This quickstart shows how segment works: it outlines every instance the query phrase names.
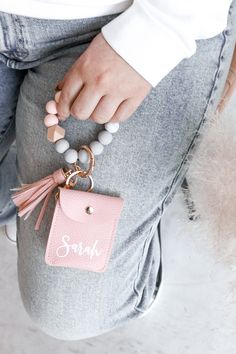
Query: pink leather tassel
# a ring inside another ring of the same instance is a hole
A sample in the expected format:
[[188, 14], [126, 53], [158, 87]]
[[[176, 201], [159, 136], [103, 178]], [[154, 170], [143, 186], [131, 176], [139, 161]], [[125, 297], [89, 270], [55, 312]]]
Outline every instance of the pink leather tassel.
[[56, 170], [53, 174], [31, 184], [24, 184], [20, 187], [11, 189], [13, 191], [17, 191], [11, 197], [14, 203], [19, 209], [18, 216], [21, 217], [25, 215], [24, 221], [28, 218], [36, 206], [45, 198], [44, 202], [35, 225], [35, 230], [39, 230], [40, 225], [46, 210], [47, 205], [54, 188], [66, 181], [66, 176], [65, 178], [64, 172], [62, 168]]

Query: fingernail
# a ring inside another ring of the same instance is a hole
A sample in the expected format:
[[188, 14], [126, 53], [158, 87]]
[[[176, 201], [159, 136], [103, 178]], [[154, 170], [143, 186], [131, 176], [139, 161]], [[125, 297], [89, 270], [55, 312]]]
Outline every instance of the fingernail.
[[59, 81], [55, 87], [54, 88], [55, 91], [61, 90], [60, 84], [61, 86], [62, 82], [63, 81]]

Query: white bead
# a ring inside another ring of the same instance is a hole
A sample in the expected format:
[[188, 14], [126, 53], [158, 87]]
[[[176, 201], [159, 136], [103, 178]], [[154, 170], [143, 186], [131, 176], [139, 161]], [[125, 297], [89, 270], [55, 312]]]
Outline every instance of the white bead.
[[88, 155], [87, 151], [86, 151], [83, 149], [81, 149], [78, 153], [78, 158], [81, 163], [86, 163], [88, 160]]
[[112, 141], [113, 137], [111, 133], [105, 130], [101, 131], [100, 131], [98, 135], [98, 139], [103, 145], [107, 145]]
[[117, 132], [119, 128], [119, 123], [117, 122], [111, 123], [113, 122], [108, 122], [105, 124], [105, 128], [108, 132], [113, 133]]
[[67, 150], [68, 150], [70, 146], [68, 141], [65, 139], [62, 139], [58, 140], [55, 144], [55, 148], [58, 153], [63, 153]]
[[65, 161], [68, 163], [75, 163], [77, 161], [78, 157], [78, 152], [74, 149], [68, 149], [64, 154]]
[[90, 146], [91, 150], [93, 151], [94, 155], [98, 155], [101, 154], [104, 148], [104, 146], [98, 141], [92, 141], [89, 146]]

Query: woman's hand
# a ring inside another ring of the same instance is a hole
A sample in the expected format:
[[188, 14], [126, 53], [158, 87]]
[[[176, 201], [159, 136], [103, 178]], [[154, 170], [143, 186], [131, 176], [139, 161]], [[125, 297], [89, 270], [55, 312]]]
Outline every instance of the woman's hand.
[[71, 115], [76, 118], [82, 120], [90, 119], [98, 123], [103, 124], [107, 122], [121, 122], [126, 120], [133, 114], [152, 88], [152, 85], [146, 80], [121, 57], [113, 49], [106, 41], [100, 32], [91, 42], [89, 46], [77, 60], [76, 60], [56, 87], [62, 91], [57, 106], [59, 118], [64, 119]]
[[222, 95], [220, 102], [218, 105], [217, 109], [220, 113], [223, 111], [234, 92], [236, 88], [236, 45], [235, 47], [230, 67], [226, 81]]

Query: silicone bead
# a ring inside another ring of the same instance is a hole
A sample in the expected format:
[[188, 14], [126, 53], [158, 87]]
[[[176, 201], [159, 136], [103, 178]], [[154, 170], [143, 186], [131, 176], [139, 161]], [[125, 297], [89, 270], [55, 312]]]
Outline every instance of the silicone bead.
[[58, 140], [55, 144], [55, 148], [57, 152], [62, 154], [63, 153], [67, 150], [68, 150], [70, 146], [68, 141], [65, 139], [62, 139]]
[[88, 162], [88, 155], [87, 151], [86, 151], [83, 149], [81, 149], [78, 153], [78, 158], [81, 163], [85, 163]]
[[46, 111], [50, 114], [57, 114], [57, 110], [56, 103], [54, 100], [51, 100], [47, 102], [46, 107]]
[[78, 157], [78, 152], [74, 149], [68, 149], [64, 154], [65, 161], [68, 163], [75, 163], [77, 161]]
[[117, 132], [119, 128], [119, 123], [117, 122], [111, 123], [113, 122], [108, 122], [105, 124], [105, 128], [108, 132], [113, 133]]
[[94, 155], [98, 155], [101, 154], [104, 148], [104, 146], [98, 141], [92, 141], [89, 146], [90, 146], [91, 150], [93, 151]]
[[54, 98], [56, 102], [57, 103], [58, 103], [60, 98], [61, 92], [62, 91], [57, 91], [54, 97]]
[[58, 124], [59, 121], [56, 115], [51, 114], [47, 114], [44, 119], [44, 123], [46, 127], [48, 127], [52, 126], [56, 124]]
[[98, 135], [98, 139], [103, 145], [107, 145], [112, 141], [113, 137], [112, 135], [109, 131], [103, 130], [104, 131], [100, 131]]
[[58, 125], [54, 125], [50, 127], [49, 127], [47, 131], [47, 137], [50, 142], [55, 142], [60, 139], [64, 138], [65, 134], [65, 129]]

